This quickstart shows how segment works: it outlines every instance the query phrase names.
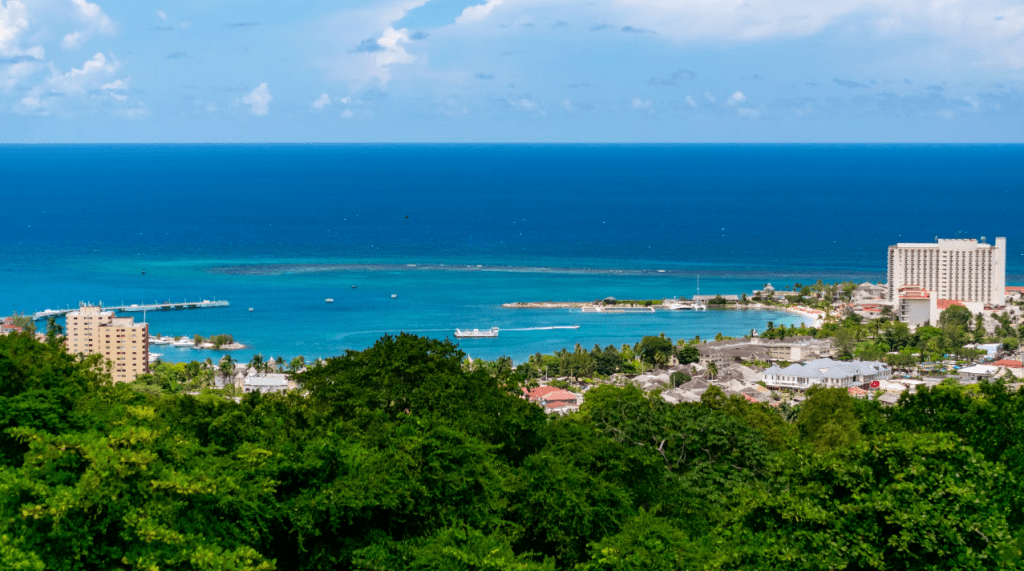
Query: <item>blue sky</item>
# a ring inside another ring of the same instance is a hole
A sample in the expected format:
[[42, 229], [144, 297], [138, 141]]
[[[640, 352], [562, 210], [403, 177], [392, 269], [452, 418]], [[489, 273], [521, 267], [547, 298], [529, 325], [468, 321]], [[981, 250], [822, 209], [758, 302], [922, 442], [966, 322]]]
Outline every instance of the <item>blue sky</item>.
[[1018, 0], [533, 0], [296, 1], [178, 0], [0, 0], [0, 142], [449, 142], [1024, 142], [1024, 5]]

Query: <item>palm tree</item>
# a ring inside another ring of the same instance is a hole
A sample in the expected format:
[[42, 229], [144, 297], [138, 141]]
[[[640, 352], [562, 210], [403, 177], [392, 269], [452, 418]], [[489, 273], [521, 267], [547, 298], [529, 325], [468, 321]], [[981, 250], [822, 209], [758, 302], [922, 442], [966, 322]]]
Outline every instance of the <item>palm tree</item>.
[[51, 340], [63, 335], [63, 327], [56, 323], [56, 316], [49, 316], [46, 320], [46, 334], [48, 339]]
[[277, 372], [283, 372], [283, 371], [285, 367], [285, 361], [283, 357], [279, 355], [275, 360], [276, 362], [276, 366]]
[[219, 369], [222, 375], [225, 377], [226, 381], [230, 381], [234, 373], [234, 366], [237, 361], [229, 354], [225, 354], [220, 361]]
[[299, 355], [290, 361], [289, 366], [289, 371], [292, 373], [296, 373], [300, 370], [305, 366], [305, 361], [303, 356]]
[[716, 364], [714, 362], [710, 362], [708, 365], [708, 373], [712, 380], [713, 379], [714, 379], [718, 372], [718, 368]]
[[264, 367], [264, 361], [262, 355], [258, 353], [253, 356], [249, 362], [249, 366], [257, 372], [262, 372]]

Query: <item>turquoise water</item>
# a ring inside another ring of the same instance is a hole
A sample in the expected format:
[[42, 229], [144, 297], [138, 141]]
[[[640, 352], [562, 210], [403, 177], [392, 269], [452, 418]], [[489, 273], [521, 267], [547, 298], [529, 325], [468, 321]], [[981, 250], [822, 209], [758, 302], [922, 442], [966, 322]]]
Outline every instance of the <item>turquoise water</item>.
[[[799, 318], [778, 312], [722, 311], [611, 315], [552, 310], [501, 309], [505, 302], [693, 296], [699, 274], [702, 293], [747, 293], [769, 281], [778, 286], [822, 279], [884, 280], [886, 246], [899, 241], [929, 241], [936, 236], [1008, 236], [1008, 283], [1021, 283], [1023, 230], [1013, 205], [1024, 191], [1024, 146], [800, 146], [686, 145], [640, 146], [227, 145], [223, 146], [164, 146], [0, 147], [7, 177], [2, 188], [7, 224], [0, 236], [0, 312], [29, 312], [86, 301], [113, 304], [208, 298], [229, 299], [230, 308], [150, 313], [151, 331], [176, 335], [229, 333], [251, 348], [234, 354], [314, 358], [366, 347], [383, 334], [404, 331], [445, 338], [457, 328], [503, 328], [498, 339], [461, 340], [460, 346], [475, 358], [524, 357], [567, 347], [633, 343], [644, 335], [664, 333], [672, 338], [743, 334], [768, 322], [791, 323]], [[212, 352], [160, 347], [167, 360], [218, 357]], [[510, 329], [580, 324], [577, 330], [514, 331]], [[983, 187], [985, 200], [969, 200]]]
[[[145, 315], [153, 333], [184, 335], [230, 333], [250, 349], [231, 352], [235, 358], [246, 360], [256, 351], [268, 356], [326, 357], [365, 347], [384, 334], [402, 331], [440, 338], [453, 337], [454, 328], [502, 328], [498, 339], [462, 339], [459, 344], [471, 357], [491, 359], [506, 354], [519, 361], [536, 352], [546, 353], [579, 343], [585, 346], [631, 343], [646, 335], [663, 333], [672, 338], [715, 335], [743, 335], [753, 328], [763, 329], [766, 322], [801, 323], [796, 315], [776, 311], [720, 310], [631, 314], [596, 314], [564, 309], [507, 309], [500, 304], [514, 301], [591, 300], [608, 296], [658, 298], [694, 294], [697, 279], [675, 275], [574, 274], [555, 272], [459, 271], [416, 270], [346, 271], [268, 275], [225, 274], [212, 271], [210, 262], [163, 262], [147, 264], [145, 276], [135, 270], [136, 264], [109, 264], [67, 272], [61, 281], [46, 280], [25, 297], [32, 308], [53, 307], [52, 299], [89, 300], [110, 305], [219, 298], [231, 301], [231, 307], [190, 310], [150, 312]], [[750, 290], [761, 285], [748, 279], [701, 279], [702, 292]], [[151, 349], [170, 361], [219, 358], [214, 351], [155, 346]], [[579, 325], [579, 329], [509, 331], [513, 329]]]

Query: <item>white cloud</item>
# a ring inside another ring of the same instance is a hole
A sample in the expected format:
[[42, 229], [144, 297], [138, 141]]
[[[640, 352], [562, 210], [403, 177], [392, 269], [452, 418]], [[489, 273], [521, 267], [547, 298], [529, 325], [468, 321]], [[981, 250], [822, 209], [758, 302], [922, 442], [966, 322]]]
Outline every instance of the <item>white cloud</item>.
[[377, 67], [382, 68], [396, 64], [408, 64], [415, 62], [415, 57], [409, 54], [401, 44], [410, 41], [407, 29], [396, 30], [389, 26], [377, 40], [377, 44], [384, 49], [374, 53]]
[[70, 0], [78, 6], [79, 10], [78, 14], [80, 19], [89, 26], [102, 33], [110, 33], [113, 29], [112, 21], [109, 18], [97, 4], [90, 3], [86, 0]]
[[740, 91], [735, 91], [726, 101], [726, 103], [731, 106], [735, 106], [740, 104], [746, 101], [746, 96]]
[[564, 110], [570, 112], [574, 112], [575, 108], [572, 102], [568, 99], [564, 99], [561, 101], [561, 105]]
[[16, 53], [17, 49], [16, 45], [18, 37], [22, 31], [28, 29], [29, 24], [27, 11], [24, 4], [17, 0], [9, 0], [4, 7], [2, 0], [0, 0], [0, 54], [7, 55], [21, 55]]
[[326, 93], [322, 93], [319, 98], [312, 103], [311, 106], [314, 110], [318, 111], [322, 111], [323, 109], [331, 104], [331, 100], [330, 96]]
[[119, 101], [127, 101], [127, 93], [128, 87], [127, 80], [119, 79], [101, 86], [101, 90], [109, 92], [110, 97]]
[[166, 21], [167, 20], [167, 16], [165, 12], [161, 10], [158, 10], [156, 14], [162, 21]]
[[71, 50], [79, 49], [93, 34], [111, 34], [115, 27], [110, 19], [97, 4], [90, 3], [86, 0], [69, 0], [78, 7], [77, 15], [79, 20], [85, 24], [85, 29], [72, 32], [65, 35], [61, 44], [64, 49]]
[[[111, 83], [106, 81], [118, 67], [117, 61], [110, 61], [101, 53], [97, 53], [84, 63], [81, 69], [75, 68], [61, 75], [55, 68], [50, 77], [42, 84], [31, 89], [21, 101], [21, 105], [24, 111], [45, 114], [49, 113], [55, 101], [60, 101], [60, 105], [67, 107], [74, 101], [91, 97], [106, 98], [123, 101], [127, 98], [121, 96], [128, 86], [122, 79]], [[100, 91], [97, 95], [92, 91]]]
[[510, 100], [509, 103], [514, 109], [521, 111], [532, 111], [536, 110], [539, 106], [538, 102], [534, 100], [526, 98], [522, 98], [517, 100]]
[[760, 110], [746, 107], [740, 107], [737, 111], [738, 115], [746, 118], [755, 119], [760, 117]]
[[345, 109], [340, 113], [341, 118], [346, 119], [351, 119], [354, 115], [354, 114], [353, 110], [349, 109]]
[[549, 19], [577, 22], [603, 22], [612, 27], [628, 26], [633, 29], [647, 29], [673, 41], [686, 43], [719, 40], [750, 42], [779, 37], [807, 37], [841, 23], [860, 22], [872, 28], [879, 36], [903, 36], [916, 39], [924, 35], [944, 39], [949, 47], [970, 50], [979, 58], [978, 65], [1024, 68], [1024, 7], [1019, 0], [853, 0], [710, 0], [694, 1], [666, 0], [594, 0], [584, 3], [549, 0], [491, 0], [483, 4], [466, 8], [455, 22], [462, 26], [487, 22], [495, 27], [543, 12]]
[[3, 72], [0, 76], [0, 90], [7, 92], [36, 73], [44, 69], [42, 61], [45, 57], [45, 50], [40, 46], [25, 48], [21, 47], [19, 40], [23, 32], [27, 31], [30, 26], [29, 14], [24, 3], [18, 0], [10, 0], [5, 4], [0, 0], [0, 57], [10, 60], [4, 65]]
[[694, 108], [698, 107], [698, 103], [696, 101], [691, 95], [687, 95], [685, 99], [686, 103], [691, 107]]
[[460, 16], [456, 18], [456, 24], [468, 24], [485, 20], [497, 6], [501, 4], [503, 0], [490, 0], [484, 4], [472, 6], [465, 8]]
[[260, 116], [266, 116], [269, 112], [269, 106], [273, 98], [269, 90], [267, 83], [262, 83], [241, 99], [241, 102], [250, 107], [250, 111], [253, 115]]
[[63, 48], [71, 50], [78, 49], [81, 45], [83, 37], [81, 32], [74, 32], [66, 35], [64, 37], [61, 44]]
[[714, 95], [709, 92], [705, 91], [704, 96], [710, 103], [714, 103], [718, 100], [717, 99]]
[[643, 100], [639, 98], [633, 98], [631, 102], [631, 108], [639, 110], [650, 109], [652, 106], [652, 102], [648, 100]]

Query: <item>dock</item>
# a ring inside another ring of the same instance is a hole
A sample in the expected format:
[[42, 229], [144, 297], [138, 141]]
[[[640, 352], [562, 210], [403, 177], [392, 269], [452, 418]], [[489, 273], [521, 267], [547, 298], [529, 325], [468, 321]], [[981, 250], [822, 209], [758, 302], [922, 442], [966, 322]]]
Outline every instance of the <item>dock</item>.
[[[230, 305], [227, 300], [213, 300], [187, 301], [180, 302], [170, 302], [147, 304], [125, 304], [114, 306], [101, 307], [107, 310], [122, 313], [156, 311], [226, 307]], [[73, 311], [77, 311], [78, 308], [67, 308], [63, 309], [47, 309], [33, 314], [33, 320], [39, 320], [54, 316], [62, 316]]]

